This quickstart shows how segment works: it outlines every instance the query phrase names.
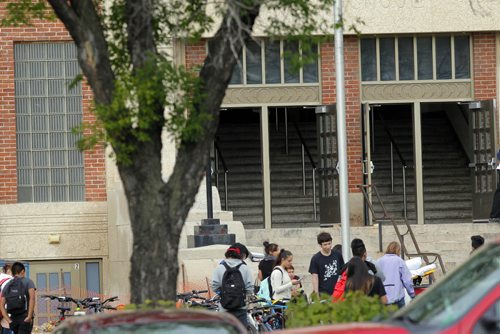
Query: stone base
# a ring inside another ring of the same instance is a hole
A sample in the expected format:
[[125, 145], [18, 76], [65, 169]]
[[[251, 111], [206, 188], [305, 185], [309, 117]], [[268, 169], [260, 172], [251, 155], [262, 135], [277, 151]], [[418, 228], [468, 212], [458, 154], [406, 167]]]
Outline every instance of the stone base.
[[189, 235], [187, 240], [187, 244], [188, 248], [200, 247], [214, 245], [230, 245], [235, 243], [236, 238], [236, 234], [211, 234], [209, 235]]

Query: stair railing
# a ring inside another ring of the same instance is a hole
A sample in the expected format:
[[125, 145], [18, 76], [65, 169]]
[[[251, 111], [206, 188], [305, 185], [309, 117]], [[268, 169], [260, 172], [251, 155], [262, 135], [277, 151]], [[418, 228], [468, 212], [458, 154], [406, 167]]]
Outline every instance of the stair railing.
[[222, 164], [223, 169], [224, 173], [224, 192], [225, 196], [224, 201], [224, 210], [227, 211], [228, 209], [228, 189], [227, 176], [229, 171], [226, 164], [222, 153], [218, 144], [217, 140], [214, 141], [215, 155], [215, 173], [216, 177], [215, 181], [217, 189], [219, 186], [219, 159]]
[[293, 124], [294, 126], [300, 141], [301, 142], [302, 172], [303, 196], [307, 195], [306, 194], [306, 180], [305, 163], [305, 159], [306, 153], [312, 168], [312, 184], [313, 200], [313, 204], [314, 220], [317, 220], [316, 192], [316, 165], [308, 147], [306, 143], [298, 126], [297, 122], [294, 121]]
[[[440, 254], [432, 252], [422, 252], [419, 247], [417, 241], [410, 224], [409, 224], [407, 219], [393, 219], [388, 213], [380, 197], [377, 189], [375, 185], [358, 185], [362, 192], [366, 202], [372, 214], [373, 220], [378, 223], [379, 237], [379, 251], [383, 252], [382, 237], [382, 225], [387, 222], [392, 223], [401, 246], [402, 257], [407, 256], [408, 258], [415, 257], [422, 257], [426, 265], [438, 262], [443, 273], [446, 274], [444, 263]], [[382, 216], [377, 215], [375, 211], [369, 195], [370, 192], [375, 196], [382, 209]], [[415, 249], [416, 253], [410, 253], [405, 243], [404, 236], [409, 235]], [[397, 223], [402, 224], [406, 227], [406, 232], [402, 234]], [[429, 257], [435, 257], [431, 262]], [[432, 274], [432, 279], [434, 279]]]
[[380, 115], [379, 116], [382, 122], [385, 130], [390, 142], [391, 150], [391, 190], [394, 194], [394, 170], [393, 155], [394, 150], [399, 158], [400, 163], [402, 167], [402, 172], [403, 194], [403, 215], [406, 220], [407, 216], [407, 203], [406, 180], [406, 170], [408, 166], [405, 159], [403, 157], [400, 150], [389, 129]]

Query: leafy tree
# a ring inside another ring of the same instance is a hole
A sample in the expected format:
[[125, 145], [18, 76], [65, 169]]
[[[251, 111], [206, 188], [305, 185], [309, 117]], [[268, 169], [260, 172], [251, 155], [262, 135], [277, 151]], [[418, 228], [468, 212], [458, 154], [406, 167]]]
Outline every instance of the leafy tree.
[[[178, 269], [177, 255], [180, 233], [199, 187], [208, 158], [208, 153], [218, 127], [219, 110], [234, 67], [245, 40], [249, 39], [255, 23], [265, 8], [268, 18], [262, 21], [262, 30], [269, 36], [292, 36], [311, 42], [311, 38], [306, 37], [319, 30], [332, 31], [330, 25], [333, 0], [228, 0], [224, 1], [182, 0], [18, 0], [8, 2], [9, 15], [2, 20], [3, 25], [29, 24], [34, 19], [49, 19], [54, 16], [65, 25], [77, 47], [79, 64], [85, 77], [93, 92], [98, 123], [92, 136], [85, 139], [86, 146], [102, 141], [111, 144], [127, 198], [133, 236], [133, 248], [130, 281], [132, 302], [138, 304], [148, 300], [166, 300], [175, 298]], [[177, 64], [164, 50], [175, 39], [187, 40], [198, 39], [211, 31], [216, 32], [208, 41], [206, 58], [197, 76]], [[162, 179], [161, 166], [162, 133], [166, 129], [175, 140], [177, 151], [175, 166], [167, 182]]]

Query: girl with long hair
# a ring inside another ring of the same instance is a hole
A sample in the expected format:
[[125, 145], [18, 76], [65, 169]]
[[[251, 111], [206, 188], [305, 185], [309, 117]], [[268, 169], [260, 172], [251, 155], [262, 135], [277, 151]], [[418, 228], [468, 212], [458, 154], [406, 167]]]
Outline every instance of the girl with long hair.
[[293, 254], [289, 251], [282, 248], [277, 258], [276, 266], [274, 268], [271, 275], [271, 283], [273, 294], [272, 299], [277, 300], [289, 300], [292, 296], [292, 287], [301, 283], [296, 279], [291, 279], [288, 274], [287, 269], [291, 267], [293, 259]]
[[362, 259], [358, 257], [354, 257], [347, 263], [347, 279], [345, 287], [345, 292], [352, 291], [360, 291], [369, 296], [378, 296], [383, 304], [387, 304], [387, 299], [386, 292], [383, 285], [382, 281], [377, 276], [369, 275], [368, 269], [366, 265]]

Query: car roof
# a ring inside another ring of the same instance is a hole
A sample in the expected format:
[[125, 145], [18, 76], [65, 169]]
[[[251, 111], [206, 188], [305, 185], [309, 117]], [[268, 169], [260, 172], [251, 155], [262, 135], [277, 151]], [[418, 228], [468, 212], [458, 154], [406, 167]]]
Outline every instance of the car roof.
[[161, 322], [191, 322], [223, 323], [231, 325], [236, 328], [242, 333], [246, 333], [246, 329], [242, 326], [238, 320], [225, 312], [212, 312], [200, 310], [172, 309], [156, 309], [154, 310], [136, 310], [118, 311], [109, 313], [67, 318], [59, 328], [70, 328], [74, 330], [74, 333], [84, 333], [88, 330], [96, 328], [103, 328], [123, 324], [137, 324]]

